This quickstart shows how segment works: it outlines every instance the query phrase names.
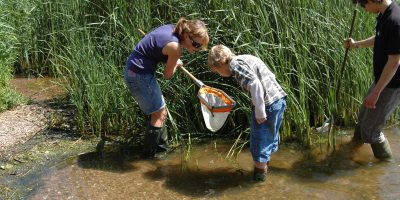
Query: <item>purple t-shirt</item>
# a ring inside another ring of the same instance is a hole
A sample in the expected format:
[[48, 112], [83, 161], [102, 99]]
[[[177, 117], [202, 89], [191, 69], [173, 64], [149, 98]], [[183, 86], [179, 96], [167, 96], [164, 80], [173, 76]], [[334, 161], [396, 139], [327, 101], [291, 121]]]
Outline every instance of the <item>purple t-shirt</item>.
[[142, 74], [147, 73], [155, 73], [157, 68], [157, 64], [161, 62], [166, 64], [168, 57], [161, 52], [164, 46], [170, 42], [178, 42], [179, 44], [179, 39], [177, 35], [173, 33], [175, 26], [176, 25], [170, 24], [158, 27], [149, 33], [143, 38], [139, 42], [135, 47], [133, 51], [128, 58], [126, 65], [132, 71], [136, 73]]

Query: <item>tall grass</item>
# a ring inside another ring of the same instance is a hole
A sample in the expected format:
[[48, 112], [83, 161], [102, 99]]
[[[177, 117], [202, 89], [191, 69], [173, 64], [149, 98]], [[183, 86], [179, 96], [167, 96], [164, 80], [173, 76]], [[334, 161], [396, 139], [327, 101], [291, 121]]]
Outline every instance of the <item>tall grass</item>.
[[10, 88], [10, 81], [12, 78], [13, 69], [12, 66], [16, 61], [19, 55], [18, 48], [19, 41], [18, 38], [17, 20], [15, 20], [16, 16], [20, 13], [16, 12], [10, 12], [14, 7], [0, 0], [0, 112], [8, 109], [18, 104], [24, 102], [22, 98], [17, 92]]
[[[199, 0], [162, 0], [110, 1], [86, 0], [66, 1], [46, 0], [44, 1], [29, 1], [30, 12], [20, 18], [30, 23], [24, 24], [29, 33], [16, 36], [21, 44], [17, 66], [27, 66], [29, 70], [34, 63], [39, 63], [43, 68], [32, 67], [34, 71], [51, 73], [65, 78], [71, 101], [77, 110], [77, 121], [82, 132], [115, 134], [128, 133], [138, 134], [143, 128], [146, 120], [136, 104], [130, 96], [123, 82], [123, 68], [127, 57], [136, 43], [140, 40], [139, 28], [147, 32], [157, 26], [167, 23], [174, 23], [182, 16], [204, 20], [208, 25], [210, 37], [210, 46], [222, 43], [233, 49], [238, 54], [252, 54], [261, 58], [276, 75], [278, 80], [288, 94], [288, 105], [281, 132], [282, 140], [295, 139], [305, 144], [311, 144], [315, 135], [312, 128], [322, 125], [330, 115], [334, 105], [337, 111], [338, 126], [352, 126], [356, 119], [356, 114], [360, 101], [371, 81], [371, 50], [350, 51], [338, 104], [335, 106], [335, 90], [344, 53], [342, 41], [348, 34], [352, 13], [355, 8], [350, 1], [334, 0], [329, 1], [311, 0], [223, 0], [219, 1]], [[178, 71], [172, 80], [159, 80], [168, 106], [170, 115], [168, 124], [177, 140], [186, 134], [208, 132], [204, 125], [196, 93], [198, 89], [191, 80]], [[185, 65], [194, 75], [207, 84], [224, 90], [237, 101], [238, 105], [219, 134], [241, 135], [246, 139], [248, 133], [250, 106], [249, 96], [238, 87], [234, 80], [220, 77], [210, 72], [206, 64], [207, 52], [200, 52], [192, 55], [184, 54], [183, 59]], [[354, 37], [359, 39], [373, 35], [374, 18], [360, 11], [357, 19]], [[9, 0], [7, 4], [12, 5], [19, 1]], [[162, 69], [160, 65], [158, 76]]]

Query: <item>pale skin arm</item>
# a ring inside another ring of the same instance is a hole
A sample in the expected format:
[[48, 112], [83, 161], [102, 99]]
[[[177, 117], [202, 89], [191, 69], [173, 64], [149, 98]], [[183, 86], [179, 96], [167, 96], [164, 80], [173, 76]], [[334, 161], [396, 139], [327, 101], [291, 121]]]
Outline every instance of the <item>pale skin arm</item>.
[[345, 39], [344, 46], [346, 48], [351, 48], [349, 49], [358, 48], [366, 48], [373, 47], [375, 39], [375, 35], [363, 40], [357, 41], [356, 42], [353, 38], [349, 38]]
[[375, 107], [376, 102], [377, 102], [381, 92], [387, 85], [391, 80], [396, 72], [400, 63], [400, 54], [395, 54], [397, 55], [389, 55], [388, 60], [378, 81], [375, 86], [364, 100], [364, 104], [367, 108], [374, 109]]
[[163, 48], [162, 52], [163, 54], [168, 56], [168, 60], [167, 60], [165, 68], [163, 73], [163, 77], [164, 79], [168, 79], [172, 78], [172, 77], [176, 71], [176, 69], [178, 66], [182, 66], [182, 61], [179, 59], [181, 55], [181, 48], [179, 44], [179, 43], [174, 42], [170, 42]]

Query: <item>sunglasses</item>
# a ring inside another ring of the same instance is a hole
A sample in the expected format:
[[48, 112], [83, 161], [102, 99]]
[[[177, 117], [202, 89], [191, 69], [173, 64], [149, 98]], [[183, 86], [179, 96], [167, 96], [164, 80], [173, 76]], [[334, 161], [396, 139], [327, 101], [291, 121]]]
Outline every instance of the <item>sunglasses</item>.
[[191, 43], [194, 48], [199, 49], [202, 45], [194, 40], [189, 34], [189, 38], [191, 41]]

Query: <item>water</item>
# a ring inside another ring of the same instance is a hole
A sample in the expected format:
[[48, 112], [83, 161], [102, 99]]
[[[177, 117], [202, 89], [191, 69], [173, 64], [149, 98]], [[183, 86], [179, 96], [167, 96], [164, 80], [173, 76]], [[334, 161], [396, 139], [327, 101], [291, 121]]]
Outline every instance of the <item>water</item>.
[[58, 84], [62, 81], [55, 78], [49, 77], [35, 78], [15, 77], [11, 82], [11, 87], [18, 91], [20, 93], [27, 98], [35, 102], [41, 102], [50, 100], [64, 95], [65, 91], [61, 84]]
[[251, 180], [253, 164], [250, 154], [247, 148], [235, 159], [227, 159], [226, 157], [232, 143], [219, 141], [214, 141], [204, 144], [194, 145], [191, 150], [190, 158], [185, 162], [184, 155], [179, 150], [171, 154], [165, 160], [143, 160], [136, 158], [135, 153], [124, 157], [119, 153], [106, 152], [101, 160], [97, 153], [90, 152], [71, 158], [55, 167], [50, 168], [38, 181], [40, 186], [29, 195], [29, 199], [196, 199], [201, 198], [224, 199], [400, 199], [400, 167], [399, 158], [400, 131], [396, 127], [384, 131], [390, 141], [396, 162], [392, 163], [380, 163], [374, 159], [368, 144], [353, 152], [347, 144], [350, 136], [339, 136], [338, 141], [338, 149], [333, 153], [327, 153], [324, 147], [317, 147], [310, 152], [292, 145], [281, 145], [279, 151], [272, 156], [267, 181], [263, 183], [255, 183]]

